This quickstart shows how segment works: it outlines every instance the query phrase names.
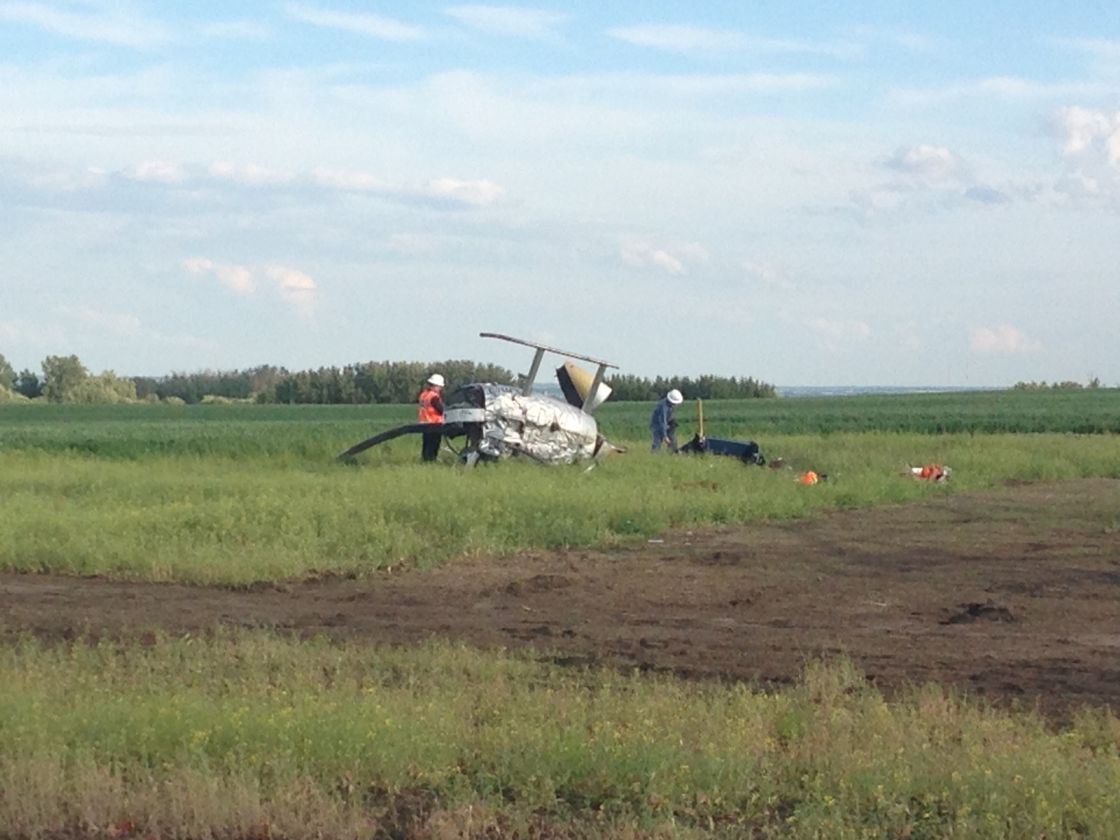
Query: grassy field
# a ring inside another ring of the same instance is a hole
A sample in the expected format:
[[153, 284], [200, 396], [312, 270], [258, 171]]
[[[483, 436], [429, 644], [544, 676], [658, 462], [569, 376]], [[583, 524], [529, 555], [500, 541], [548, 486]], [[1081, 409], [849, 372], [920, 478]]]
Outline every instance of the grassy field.
[[[310, 838], [315, 837], [565, 837], [1016, 838], [1113, 836], [1120, 821], [1120, 722], [1108, 711], [1083, 711], [1059, 732], [1030, 712], [999, 712], [930, 685], [885, 702], [848, 663], [812, 664], [798, 684], [780, 691], [570, 668], [438, 643], [409, 650], [245, 632], [176, 639], [149, 633], [132, 641], [55, 643], [9, 639], [0, 644], [0, 835], [14, 837]], [[712, 403], [704, 406], [709, 436], [757, 440], [770, 458], [785, 457], [791, 469], [758, 469], [726, 459], [653, 456], [646, 449], [647, 405], [605, 405], [599, 419], [606, 434], [632, 451], [592, 471], [511, 463], [471, 471], [418, 464], [419, 441], [396, 441], [349, 466], [333, 462], [335, 453], [384, 428], [412, 420], [412, 407], [156, 406], [0, 406], [0, 569], [236, 585], [330, 573], [365, 574], [392, 564], [432, 565], [472, 554], [641, 540], [673, 527], [807, 516], [822, 510], [906, 501], [1019, 481], [1120, 475], [1120, 392], [1014, 393]], [[930, 486], [899, 475], [908, 465], [932, 461], [953, 466], [953, 483]], [[793, 479], [810, 467], [831, 477], [810, 488]]]
[[[0, 405], [0, 451], [25, 450], [84, 453], [103, 458], [140, 459], [162, 454], [249, 458], [267, 456], [289, 462], [320, 461], [377, 432], [415, 419], [413, 406], [141, 405], [131, 406], [29, 405]], [[1120, 388], [1073, 391], [1018, 391], [754, 400], [710, 401], [705, 404], [706, 434], [715, 437], [767, 440], [774, 435], [885, 432], [925, 434], [1052, 433], [1097, 434], [1120, 433]], [[645, 442], [651, 406], [645, 403], [607, 403], [596, 412], [602, 431], [614, 441]], [[695, 404], [681, 407], [682, 431], [695, 431]]]
[[1031, 714], [1010, 715], [960, 700], [936, 687], [922, 687], [889, 704], [847, 664], [811, 665], [798, 685], [776, 693], [601, 671], [561, 669], [525, 659], [438, 644], [403, 652], [315, 640], [298, 644], [258, 632], [199, 639], [146, 638], [133, 643], [46, 647], [33, 641], [0, 647], [0, 819], [8, 837], [50, 832], [104, 836], [253, 837], [484, 836], [894, 838], [1108, 837], [1120, 822], [1120, 721], [1106, 712], [1086, 712], [1058, 735]]
[[[605, 406], [600, 422], [606, 432], [632, 449], [588, 474], [581, 467], [549, 469], [522, 462], [469, 470], [417, 464], [418, 440], [405, 438], [365, 454], [357, 465], [336, 464], [332, 456], [357, 440], [411, 418], [411, 407], [161, 406], [79, 407], [41, 405], [0, 407], [0, 569], [231, 584], [332, 573], [359, 574], [402, 564], [425, 566], [472, 553], [504, 553], [530, 547], [586, 546], [652, 537], [669, 528], [803, 516], [818, 510], [902, 502], [940, 493], [997, 486], [1000, 482], [1120, 475], [1120, 451], [1112, 434], [1072, 434], [1077, 422], [1103, 427], [1107, 415], [1120, 418], [1120, 392], [983, 394], [713, 403], [705, 407], [709, 435], [756, 439], [770, 458], [784, 457], [790, 470], [747, 468], [729, 459], [655, 457], [647, 451], [644, 428], [648, 405]], [[931, 399], [941, 406], [939, 416], [987, 417], [986, 423], [1025, 423], [1043, 430], [1032, 434], [900, 431], [900, 418], [926, 418]], [[949, 487], [920, 484], [900, 475], [909, 464], [946, 463], [956, 471]], [[803, 432], [842, 415], [860, 431]], [[830, 475], [829, 482], [805, 488], [793, 479], [807, 468]]]

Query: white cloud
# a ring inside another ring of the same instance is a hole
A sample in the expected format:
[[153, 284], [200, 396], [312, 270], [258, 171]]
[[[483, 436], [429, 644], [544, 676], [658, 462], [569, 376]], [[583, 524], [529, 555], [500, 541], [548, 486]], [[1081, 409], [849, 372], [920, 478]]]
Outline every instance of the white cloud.
[[1010, 325], [1004, 324], [994, 326], [976, 327], [971, 330], [969, 336], [969, 345], [971, 350], [978, 353], [997, 354], [1012, 354], [1032, 352], [1040, 349], [1041, 345], [1037, 342], [1031, 340], [1019, 329]]
[[1067, 171], [1054, 186], [1057, 192], [1073, 202], [1104, 203], [1112, 202], [1120, 208], [1120, 111], [1110, 112], [1068, 106], [1057, 113], [1054, 122], [1061, 144], [1062, 161]]
[[135, 165], [124, 172], [125, 176], [132, 180], [143, 182], [151, 182], [165, 184], [176, 184], [181, 183], [187, 179], [187, 175], [183, 168], [177, 164], [164, 161], [149, 161]]
[[279, 265], [270, 265], [265, 270], [266, 277], [274, 283], [282, 299], [302, 315], [309, 316], [313, 313], [316, 301], [317, 286], [314, 280], [308, 275], [290, 267]]
[[298, 3], [290, 3], [285, 7], [288, 15], [293, 19], [319, 27], [336, 29], [356, 34], [370, 36], [381, 40], [401, 42], [421, 40], [427, 36], [423, 28], [378, 15], [366, 13], [340, 12]]
[[316, 168], [312, 173], [312, 178], [315, 183], [321, 186], [347, 191], [362, 192], [383, 192], [389, 188], [381, 179], [367, 173], [343, 170], [336, 170], [321, 168]]
[[214, 262], [208, 258], [202, 257], [187, 258], [183, 262], [183, 267], [188, 273], [195, 274], [203, 274], [212, 271], [215, 266]]
[[487, 179], [469, 180], [450, 178], [432, 179], [423, 188], [394, 186], [371, 174], [362, 172], [319, 168], [313, 171], [312, 179], [319, 186], [351, 192], [370, 192], [403, 199], [449, 199], [457, 203], [478, 207], [489, 206], [501, 201], [505, 195], [505, 190], [499, 185]]
[[911, 209], [937, 211], [967, 203], [994, 206], [1008, 203], [1015, 197], [1031, 200], [1032, 192], [1027, 186], [1013, 184], [996, 187], [977, 178], [972, 169], [958, 154], [944, 146], [924, 143], [899, 149], [877, 163], [878, 169], [891, 172], [888, 180], [853, 190], [849, 194], [850, 202], [859, 212], [868, 216]]
[[682, 275], [687, 273], [689, 264], [706, 263], [710, 258], [706, 249], [697, 243], [684, 243], [673, 247], [672, 252], [643, 240], [630, 240], [623, 243], [620, 253], [623, 263], [631, 267], [640, 268], [652, 267], [673, 275]]
[[256, 164], [236, 164], [224, 161], [211, 163], [208, 169], [209, 174], [214, 178], [230, 181], [249, 186], [261, 186], [286, 182], [290, 179], [286, 176]]
[[907, 175], [930, 181], [942, 181], [960, 174], [962, 167], [962, 163], [959, 157], [946, 147], [926, 144], [920, 144], [912, 147], [899, 149], [884, 163], [888, 168]]
[[170, 39], [166, 27], [161, 23], [145, 19], [138, 9], [131, 4], [88, 1], [68, 4], [73, 8], [66, 9], [60, 4], [28, 2], [0, 2], [0, 21], [4, 20], [37, 26], [59, 36], [72, 39], [99, 42], [134, 48], [146, 48], [158, 45]]
[[556, 27], [567, 19], [566, 15], [547, 11], [507, 6], [472, 5], [452, 6], [445, 10], [447, 14], [467, 26], [486, 32], [500, 35], [529, 38], [540, 38], [552, 35]]
[[218, 263], [206, 257], [191, 257], [183, 261], [182, 266], [189, 273], [199, 275], [212, 275], [225, 287], [242, 296], [254, 295], [258, 291], [257, 275], [262, 274], [284, 303], [301, 315], [310, 316], [314, 310], [318, 289], [313, 277], [297, 269], [279, 264], [270, 264], [261, 269], [240, 265]]
[[220, 264], [206, 257], [192, 257], [184, 260], [182, 264], [184, 269], [189, 273], [197, 275], [213, 274], [222, 285], [241, 295], [251, 295], [255, 290], [255, 284], [252, 270], [244, 266]]
[[1062, 151], [1066, 156], [1074, 156], [1086, 153], [1102, 155], [1106, 157], [1110, 166], [1120, 169], [1120, 111], [1111, 113], [1076, 107], [1062, 108], [1058, 115], [1058, 122], [1065, 135], [1065, 140]]
[[450, 178], [442, 178], [429, 182], [428, 189], [432, 195], [441, 198], [450, 198], [460, 202], [474, 206], [487, 206], [495, 204], [504, 198], [505, 192], [503, 188], [488, 180], [461, 180]]
[[613, 38], [635, 45], [679, 53], [710, 53], [749, 52], [759, 54], [803, 54], [822, 55], [838, 58], [853, 58], [863, 53], [862, 47], [852, 42], [819, 42], [790, 39], [752, 37], [740, 31], [684, 25], [660, 24], [644, 24], [610, 29], [606, 33]]
[[221, 283], [236, 293], [243, 295], [252, 294], [255, 290], [255, 284], [252, 271], [244, 266], [230, 265], [218, 265], [214, 267], [214, 272]]

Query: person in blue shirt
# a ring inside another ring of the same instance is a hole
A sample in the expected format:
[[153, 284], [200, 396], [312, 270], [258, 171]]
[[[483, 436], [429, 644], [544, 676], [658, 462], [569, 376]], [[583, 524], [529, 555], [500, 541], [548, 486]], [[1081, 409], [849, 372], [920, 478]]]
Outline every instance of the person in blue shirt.
[[674, 415], [675, 407], [683, 403], [683, 397], [680, 391], [672, 388], [656, 405], [651, 417], [650, 426], [652, 437], [652, 451], [657, 452], [663, 443], [668, 445], [671, 451], [676, 453], [678, 449], [676, 434], [677, 422]]

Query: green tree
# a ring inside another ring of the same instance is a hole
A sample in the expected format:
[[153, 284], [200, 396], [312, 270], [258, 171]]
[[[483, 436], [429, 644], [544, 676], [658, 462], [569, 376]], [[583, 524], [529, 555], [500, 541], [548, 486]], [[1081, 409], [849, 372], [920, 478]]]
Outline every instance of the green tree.
[[14, 389], [16, 379], [16, 375], [15, 371], [3, 354], [0, 354], [0, 387], [10, 389]]
[[28, 398], [33, 399], [41, 396], [43, 389], [43, 385], [37, 374], [30, 370], [25, 369], [19, 373], [15, 381], [14, 390], [19, 393]]
[[64, 356], [48, 356], [42, 363], [44, 378], [43, 393], [48, 401], [58, 403], [71, 401], [75, 392], [89, 376], [88, 371], [76, 355]]
[[112, 371], [105, 371], [100, 374], [87, 376], [66, 395], [65, 402], [96, 404], [108, 403], [112, 404], [134, 402], [138, 399], [136, 386], [130, 379], [119, 377]]

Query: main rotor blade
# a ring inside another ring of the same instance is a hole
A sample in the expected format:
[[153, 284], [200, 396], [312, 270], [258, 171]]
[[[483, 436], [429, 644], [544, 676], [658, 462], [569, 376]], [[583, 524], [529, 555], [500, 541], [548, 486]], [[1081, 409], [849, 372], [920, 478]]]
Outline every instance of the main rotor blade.
[[435, 432], [454, 435], [461, 432], [461, 427], [457, 424], [425, 423], [415, 423], [397, 427], [378, 434], [355, 445], [337, 456], [336, 460], [348, 460], [370, 448], [377, 445], [407, 434], [421, 434]]

